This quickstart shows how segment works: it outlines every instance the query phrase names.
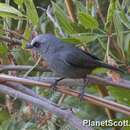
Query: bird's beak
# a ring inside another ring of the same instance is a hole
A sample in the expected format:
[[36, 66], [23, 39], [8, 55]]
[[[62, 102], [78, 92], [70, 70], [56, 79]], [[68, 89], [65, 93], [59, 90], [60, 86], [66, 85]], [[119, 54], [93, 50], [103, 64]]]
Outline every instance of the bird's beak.
[[32, 49], [33, 47], [34, 46], [29, 43], [26, 44], [26, 49]]

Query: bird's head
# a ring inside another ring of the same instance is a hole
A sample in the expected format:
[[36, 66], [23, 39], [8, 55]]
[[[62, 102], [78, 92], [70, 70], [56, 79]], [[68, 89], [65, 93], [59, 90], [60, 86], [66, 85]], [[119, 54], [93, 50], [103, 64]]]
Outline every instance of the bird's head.
[[58, 39], [54, 36], [50, 34], [41, 35], [43, 34], [37, 36], [30, 42], [32, 43], [27, 43], [26, 48], [29, 49], [33, 49], [40, 53], [42, 53], [47, 50], [49, 46], [54, 44], [58, 42], [57, 41]]

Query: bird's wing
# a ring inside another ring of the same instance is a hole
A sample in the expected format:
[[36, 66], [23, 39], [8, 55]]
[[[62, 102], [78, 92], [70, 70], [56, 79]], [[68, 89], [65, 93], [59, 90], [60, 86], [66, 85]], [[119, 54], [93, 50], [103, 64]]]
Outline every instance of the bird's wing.
[[102, 60], [94, 55], [91, 54], [83, 50], [81, 50], [82, 52], [96, 60], [102, 61]]
[[75, 67], [82, 68], [88, 68], [86, 67], [90, 68], [93, 68], [98, 66], [100, 62], [98, 58], [94, 56], [93, 56], [90, 54], [85, 52], [80, 49], [76, 49], [78, 48], [74, 49], [70, 51], [69, 50], [65, 58], [65, 62], [66, 62], [71, 65]]

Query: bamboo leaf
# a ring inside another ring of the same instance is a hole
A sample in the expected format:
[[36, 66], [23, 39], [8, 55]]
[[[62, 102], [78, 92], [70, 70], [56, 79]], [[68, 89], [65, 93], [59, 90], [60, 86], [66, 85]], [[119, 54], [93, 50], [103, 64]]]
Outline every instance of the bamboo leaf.
[[[127, 55], [128, 58], [130, 55], [130, 50], [129, 52], [130, 48], [130, 33], [126, 35], [124, 39], [125, 39], [124, 42], [124, 50]], [[128, 59], [129, 61], [129, 58]]]
[[99, 36], [95, 33], [78, 33], [80, 34], [76, 34], [70, 35], [71, 38], [75, 38], [76, 39], [81, 41], [79, 42], [83, 42], [88, 43], [93, 41], [97, 39], [98, 37]]
[[25, 0], [14, 0], [14, 2], [18, 5], [22, 5], [24, 1]]
[[[126, 90], [122, 88], [108, 87], [110, 88], [108, 88], [112, 96], [115, 97], [116, 100], [121, 103], [126, 105], [130, 105], [130, 94], [129, 96], [130, 90]], [[122, 94], [122, 92], [123, 92], [123, 93]]]
[[9, 5], [4, 3], [0, 3], [0, 16], [3, 17], [8, 17], [18, 19], [26, 17], [20, 12], [20, 11]]
[[85, 28], [90, 29], [94, 29], [98, 28], [98, 23], [96, 19], [90, 15], [88, 14], [86, 14], [82, 12], [80, 12], [79, 15], [79, 20], [80, 22]]
[[117, 42], [120, 48], [123, 49], [123, 32], [122, 34], [123, 30], [124, 32], [122, 24], [120, 20], [119, 11], [115, 11], [113, 18], [113, 19], [115, 30], [117, 34]]
[[107, 31], [111, 22], [112, 22], [115, 9], [116, 9], [115, 0], [111, 0], [109, 6], [107, 14], [107, 20], [105, 26], [105, 27]]
[[120, 19], [121, 21], [124, 25], [125, 26], [129, 29], [130, 29], [130, 20], [129, 16], [126, 15], [124, 11], [120, 11]]
[[75, 33], [75, 31], [71, 24], [70, 20], [67, 18], [67, 14], [66, 16], [63, 10], [63, 9], [60, 8], [56, 3], [52, 3], [54, 11], [54, 13], [57, 19], [59, 24], [66, 33], [70, 34]]
[[39, 21], [39, 17], [38, 16], [37, 11], [33, 2], [33, 0], [24, 0], [24, 3], [26, 7], [27, 11], [27, 16], [30, 21], [31, 19], [31, 21], [33, 25], [37, 25]]

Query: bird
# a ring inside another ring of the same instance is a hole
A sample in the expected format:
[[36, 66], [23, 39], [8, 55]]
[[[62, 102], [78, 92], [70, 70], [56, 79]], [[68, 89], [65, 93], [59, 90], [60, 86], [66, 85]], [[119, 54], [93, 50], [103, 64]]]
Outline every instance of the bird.
[[80, 48], [76, 47], [75, 44], [72, 43], [68, 43], [64, 42], [55, 36], [51, 34], [39, 34], [33, 39], [32, 40], [30, 44], [29, 42], [26, 46], [27, 49], [33, 49], [40, 54], [42, 58], [46, 61], [47, 61], [49, 67], [52, 71], [53, 72], [59, 75], [60, 78], [55, 81], [51, 86], [51, 87], [56, 88], [58, 82], [66, 78], [71, 78], [75, 79], [82, 78], [83, 80], [84, 84], [81, 88], [80, 97], [83, 98], [86, 81], [88, 84], [87, 75], [90, 74], [91, 74], [94, 69], [99, 68], [106, 68], [115, 71], [123, 73], [123, 70], [119, 68], [108, 64], [103, 62], [103, 61], [94, 55], [91, 54], [85, 51]]

